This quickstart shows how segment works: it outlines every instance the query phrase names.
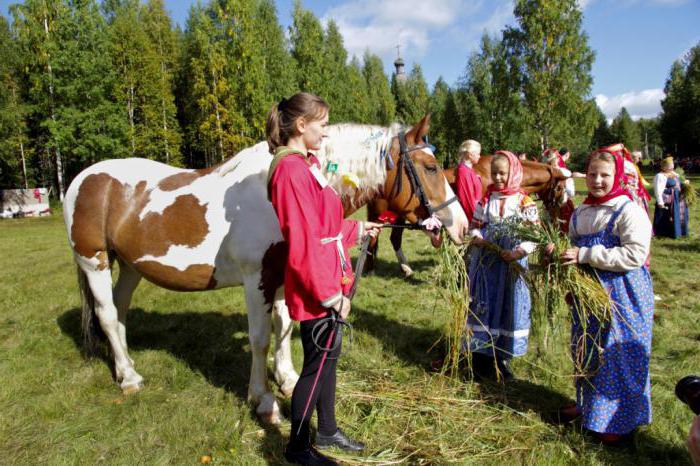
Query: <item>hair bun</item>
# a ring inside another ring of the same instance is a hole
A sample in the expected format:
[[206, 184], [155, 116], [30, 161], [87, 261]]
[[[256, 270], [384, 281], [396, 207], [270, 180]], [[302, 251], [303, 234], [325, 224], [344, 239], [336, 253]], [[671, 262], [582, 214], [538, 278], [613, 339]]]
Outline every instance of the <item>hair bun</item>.
[[288, 101], [289, 100], [284, 97], [283, 97], [278, 104], [278, 109], [279, 111], [283, 111], [285, 108]]

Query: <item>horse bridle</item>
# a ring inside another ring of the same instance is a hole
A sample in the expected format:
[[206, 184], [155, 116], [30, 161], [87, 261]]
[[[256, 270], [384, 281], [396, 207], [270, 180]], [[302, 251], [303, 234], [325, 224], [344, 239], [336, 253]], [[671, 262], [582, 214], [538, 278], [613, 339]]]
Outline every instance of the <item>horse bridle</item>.
[[398, 195], [402, 189], [402, 178], [401, 173], [404, 169], [411, 185], [412, 195], [417, 194], [421, 206], [425, 208], [430, 216], [445, 208], [454, 202], [458, 200], [456, 195], [435, 207], [431, 206], [430, 202], [421, 183], [414, 164], [409, 154], [414, 151], [425, 149], [431, 147], [426, 144], [420, 144], [409, 146], [407, 144], [405, 132], [401, 131], [398, 136], [400, 151], [397, 167], [397, 174], [396, 179], [391, 191], [391, 195]]

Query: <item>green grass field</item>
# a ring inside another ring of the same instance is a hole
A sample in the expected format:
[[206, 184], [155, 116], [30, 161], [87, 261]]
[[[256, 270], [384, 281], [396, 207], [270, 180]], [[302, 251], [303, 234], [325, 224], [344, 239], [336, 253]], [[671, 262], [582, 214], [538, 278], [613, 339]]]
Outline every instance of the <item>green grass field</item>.
[[[144, 283], [137, 289], [129, 316], [128, 338], [137, 369], [146, 379], [145, 391], [125, 398], [113, 380], [107, 358], [84, 359], [81, 355], [79, 301], [74, 267], [60, 214], [49, 218], [0, 221], [0, 440], [1, 464], [198, 464], [202, 455], [211, 455], [213, 464], [284, 464], [282, 454], [289, 428], [288, 422], [276, 429], [261, 425], [245, 401], [250, 363], [242, 288], [202, 293], [174, 293]], [[663, 300], [657, 304], [651, 367], [654, 419], [650, 426], [640, 429], [632, 446], [614, 449], [601, 447], [576, 428], [550, 425], [549, 414], [573, 395], [567, 350], [568, 322], [558, 322], [551, 330], [548, 345], [533, 337], [528, 356], [513, 363], [518, 380], [508, 385], [456, 381], [425, 371], [435, 354], [428, 351], [441, 334], [449, 316], [432, 282], [437, 256], [423, 235], [407, 232], [404, 248], [416, 273], [410, 281], [402, 278], [385, 234], [376, 274], [362, 280], [350, 319], [355, 327], [355, 342], [339, 362], [338, 413], [343, 429], [367, 443], [369, 452], [363, 457], [337, 456], [349, 464], [690, 464], [684, 443], [693, 413], [674, 396], [673, 388], [679, 377], [700, 372], [700, 245], [698, 234], [700, 207], [694, 206], [691, 216], [692, 238], [685, 240], [654, 240], [652, 262], [655, 291]], [[295, 334], [295, 365], [301, 367], [301, 347]]]

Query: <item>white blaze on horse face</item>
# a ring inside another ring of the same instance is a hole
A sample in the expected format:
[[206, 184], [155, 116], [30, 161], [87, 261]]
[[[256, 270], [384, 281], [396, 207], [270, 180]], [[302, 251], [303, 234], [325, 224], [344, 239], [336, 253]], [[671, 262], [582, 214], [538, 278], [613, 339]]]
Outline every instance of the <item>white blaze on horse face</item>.
[[[464, 235], [468, 228], [468, 219], [461, 205], [458, 201], [456, 201], [449, 204], [445, 209], [441, 209], [437, 214], [445, 227], [452, 241], [458, 244], [462, 244]], [[445, 185], [446, 201], [456, 197], [446, 178], [444, 181]]]

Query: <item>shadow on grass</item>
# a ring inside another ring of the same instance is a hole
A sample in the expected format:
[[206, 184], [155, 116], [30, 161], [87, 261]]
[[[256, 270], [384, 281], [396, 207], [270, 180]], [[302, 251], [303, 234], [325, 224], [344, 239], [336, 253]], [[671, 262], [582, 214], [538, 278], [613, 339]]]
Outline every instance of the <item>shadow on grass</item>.
[[[628, 444], [617, 447], [604, 447], [591, 435], [586, 435], [585, 451], [578, 452], [583, 456], [588, 456], [595, 452], [597, 457], [609, 464], [626, 464], [630, 465], [653, 464], [690, 464], [687, 449], [651, 435], [643, 428], [635, 433], [633, 440]], [[561, 407], [571, 402], [570, 398], [543, 385], [538, 385], [523, 379], [516, 379], [504, 384], [489, 381], [478, 383], [480, 394], [487, 402], [504, 405], [518, 412], [536, 411], [544, 422], [556, 426], [557, 410]], [[560, 427], [581, 432], [581, 424], [577, 422]]]
[[[186, 363], [192, 370], [201, 373], [213, 386], [220, 387], [246, 401], [250, 371], [251, 355], [248, 349], [247, 316], [239, 314], [226, 315], [216, 312], [187, 312], [169, 313], [147, 312], [140, 308], [130, 309], [128, 316], [128, 341], [130, 350], [164, 350]], [[259, 423], [266, 433], [260, 447], [262, 456], [271, 464], [279, 464], [284, 462], [283, 453], [287, 440], [278, 427]], [[63, 333], [71, 337], [78, 350], [82, 351], [81, 317], [79, 309], [74, 308], [65, 312], [57, 318], [57, 322]], [[106, 363], [114, 375], [113, 359], [105, 350], [97, 356]], [[284, 414], [288, 415], [288, 400], [280, 400]], [[251, 417], [256, 418], [255, 410], [251, 405], [250, 412]]]
[[441, 336], [440, 330], [410, 325], [390, 318], [384, 315], [367, 310], [354, 305], [352, 309], [354, 327], [373, 336], [382, 342], [384, 348], [394, 354], [408, 365], [413, 365], [425, 369], [429, 366], [431, 355], [427, 352]]
[[[369, 260], [365, 266], [365, 274], [370, 274], [377, 277], [388, 278], [404, 278], [404, 273], [400, 266], [398, 260], [386, 260], [379, 258], [374, 261], [375, 268], [372, 270], [369, 269]], [[437, 264], [437, 257], [435, 258], [414, 260], [409, 262], [410, 267], [412, 268], [414, 272], [418, 272], [435, 267]], [[423, 279], [415, 278], [415, 274], [406, 280], [411, 283], [418, 284], [426, 283]]]
[[[214, 386], [220, 387], [246, 400], [251, 357], [248, 347], [247, 316], [239, 314], [226, 315], [216, 312], [187, 312], [169, 313], [147, 312], [139, 308], [129, 310], [127, 328], [127, 336], [130, 350], [164, 350], [186, 363], [193, 370], [200, 373]], [[78, 349], [82, 350], [81, 318], [79, 309], [73, 308], [58, 317], [57, 322], [63, 332], [71, 337]], [[99, 356], [113, 369], [113, 359], [103, 350]], [[243, 331], [244, 336], [236, 337]]]

